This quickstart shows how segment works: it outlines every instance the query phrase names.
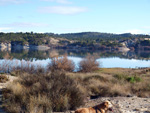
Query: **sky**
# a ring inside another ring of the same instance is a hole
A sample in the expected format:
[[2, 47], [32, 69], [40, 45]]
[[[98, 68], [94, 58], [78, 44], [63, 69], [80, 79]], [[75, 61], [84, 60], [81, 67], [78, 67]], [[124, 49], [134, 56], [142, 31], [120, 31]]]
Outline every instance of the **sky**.
[[43, 33], [47, 32], [52, 33], [66, 33], [87, 32], [94, 32], [115, 33], [119, 34], [121, 33], [144, 34], [150, 34], [150, 0], [0, 0], [0, 32], [31, 32]]

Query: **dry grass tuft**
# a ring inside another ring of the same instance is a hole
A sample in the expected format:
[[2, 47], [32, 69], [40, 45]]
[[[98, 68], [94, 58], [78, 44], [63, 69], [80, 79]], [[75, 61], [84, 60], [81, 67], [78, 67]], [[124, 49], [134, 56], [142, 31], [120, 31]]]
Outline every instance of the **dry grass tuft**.
[[99, 65], [101, 65], [97, 62], [95, 57], [89, 54], [88, 56], [79, 63], [79, 71], [82, 72], [93, 72], [94, 71], [99, 70]]
[[8, 75], [2, 74], [0, 74], [0, 83], [4, 83], [8, 81], [10, 79], [6, 76]]
[[48, 66], [47, 65], [48, 70], [53, 71], [57, 70], [61, 70], [71, 72], [73, 72], [75, 68], [75, 66], [74, 62], [68, 59], [67, 56], [67, 55], [62, 56], [61, 58], [57, 57], [52, 58], [51, 64], [50, 62]]
[[[149, 84], [150, 78], [149, 73], [143, 75], [137, 73], [141, 73], [143, 70], [122, 69], [119, 70], [119, 72], [117, 68], [107, 69], [109, 68], [105, 69], [101, 69], [101, 71], [97, 71], [93, 73], [77, 73], [67, 74], [70, 76], [74, 79], [78, 81], [82, 86], [83, 87], [87, 89], [85, 90], [84, 90], [88, 96], [125, 96], [134, 95], [142, 97], [150, 97], [150, 82]], [[108, 73], [107, 71], [108, 70]]]

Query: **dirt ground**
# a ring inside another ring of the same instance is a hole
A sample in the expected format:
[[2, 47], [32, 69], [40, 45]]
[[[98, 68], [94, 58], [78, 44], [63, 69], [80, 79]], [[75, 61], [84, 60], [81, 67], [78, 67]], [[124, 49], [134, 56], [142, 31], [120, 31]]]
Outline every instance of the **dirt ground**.
[[[91, 100], [88, 101], [85, 106], [87, 107], [96, 105], [106, 100], [108, 100], [112, 102], [113, 106], [113, 113], [150, 113], [150, 98], [140, 98], [135, 96], [133, 97], [104, 97]], [[111, 113], [110, 111], [109, 113]]]
[[[133, 97], [103, 97], [95, 99], [91, 99], [87, 100], [86, 104], [84, 105], [86, 106], [83, 106], [80, 108], [85, 107], [89, 107], [97, 105], [105, 101], [106, 100], [112, 101], [111, 102], [113, 105], [113, 110], [112, 112], [110, 111], [107, 113], [150, 113], [150, 98], [140, 98], [135, 96]], [[66, 111], [68, 112], [64, 112], [67, 113], [74, 113], [74, 111]], [[54, 112], [57, 113], [59, 112]]]

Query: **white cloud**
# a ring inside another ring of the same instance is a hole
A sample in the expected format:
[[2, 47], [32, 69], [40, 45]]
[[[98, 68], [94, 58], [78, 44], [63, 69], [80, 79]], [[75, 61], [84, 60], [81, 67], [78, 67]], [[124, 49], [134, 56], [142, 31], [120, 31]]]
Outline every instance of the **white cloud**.
[[142, 28], [146, 29], [150, 29], [150, 26], [145, 26]]
[[0, 32], [4, 32], [8, 30], [11, 30], [11, 28], [7, 27], [0, 27]]
[[22, 27], [20, 28], [25, 27], [47, 27], [51, 25], [47, 24], [41, 23], [36, 23], [22, 22], [16, 22], [9, 24], [5, 24], [2, 26], [11, 27]]
[[129, 30], [125, 31], [128, 33], [135, 34], [142, 34], [143, 32], [142, 31], [137, 29], [132, 29], [134, 30]]
[[24, 2], [24, 0], [0, 0], [0, 5], [4, 5], [13, 4], [19, 4]]
[[125, 33], [138, 34], [149, 34], [149, 33], [143, 30], [135, 29], [130, 29], [132, 30], [127, 30], [121, 33]]
[[60, 3], [63, 4], [69, 4], [73, 3], [67, 0], [41, 0], [41, 1], [54, 2]]
[[88, 9], [83, 7], [79, 7], [65, 6], [52, 6], [50, 7], [43, 7], [39, 9], [39, 12], [44, 13], [48, 13], [61, 14], [67, 15], [80, 13], [88, 11], [86, 10]]

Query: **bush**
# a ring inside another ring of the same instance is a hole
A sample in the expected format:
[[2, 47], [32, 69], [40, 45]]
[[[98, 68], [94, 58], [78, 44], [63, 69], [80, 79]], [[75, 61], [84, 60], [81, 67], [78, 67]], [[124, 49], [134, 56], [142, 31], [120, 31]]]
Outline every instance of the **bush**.
[[127, 81], [131, 83], [141, 82], [142, 80], [140, 77], [136, 76], [130, 76], [123, 74], [117, 74], [113, 76], [119, 80], [122, 80]]
[[126, 80], [127, 77], [129, 77], [125, 74], [116, 74], [113, 76], [119, 80]]
[[97, 62], [95, 57], [89, 54], [88, 56], [79, 63], [79, 71], [84, 72], [90, 72], [95, 71], [99, 69], [99, 63]]
[[142, 80], [140, 77], [134, 76], [133, 77], [129, 77], [128, 76], [127, 81], [132, 83], [139, 82]]
[[8, 112], [13, 112], [17, 113], [22, 112], [27, 112], [32, 113], [30, 112], [37, 113], [35, 112], [42, 113], [48, 113], [54, 111], [60, 112], [61, 111], [65, 111], [70, 109], [72, 110], [79, 106], [83, 104], [84, 100], [84, 95], [80, 90], [78, 87], [76, 82], [72, 79], [65, 75], [65, 73], [59, 71], [55, 71], [55, 72], [47, 74], [34, 74], [24, 73], [21, 75], [21, 79], [14, 83], [9, 85], [6, 90], [5, 90], [3, 95], [6, 101], [5, 102], [5, 107]]
[[68, 59], [67, 56], [68, 55], [65, 55], [60, 58], [57, 57], [53, 58], [52, 57], [51, 63], [48, 64], [48, 70], [54, 71], [57, 70], [61, 70], [71, 72], [73, 72], [75, 68], [74, 62]]
[[2, 74], [0, 74], [0, 83], [4, 83], [8, 81], [9, 79], [6, 75]]
[[19, 72], [23, 71], [24, 72], [28, 72], [32, 74], [33, 73], [40, 73], [38, 72], [44, 73], [45, 71], [44, 67], [39, 64], [36, 64], [36, 65], [29, 61], [25, 61], [11, 60], [13, 59], [8, 60], [4, 59], [6, 60], [3, 60], [2, 64], [0, 66], [0, 72], [3, 73], [13, 73], [14, 77], [15, 76], [14, 72], [21, 71]]
[[107, 79], [102, 76], [98, 75], [93, 75], [95, 76], [90, 76], [83, 79], [84, 82], [88, 82], [89, 80], [94, 79], [101, 81], [105, 81], [103, 82], [109, 81]]

